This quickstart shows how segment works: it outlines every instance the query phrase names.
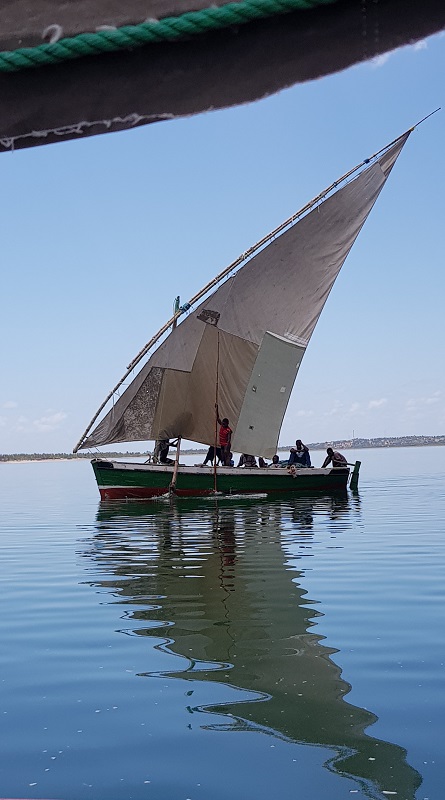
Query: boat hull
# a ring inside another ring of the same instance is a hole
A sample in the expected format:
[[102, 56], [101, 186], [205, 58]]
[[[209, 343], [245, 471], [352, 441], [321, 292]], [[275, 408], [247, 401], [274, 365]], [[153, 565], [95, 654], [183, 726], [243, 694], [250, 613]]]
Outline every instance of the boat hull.
[[[193, 496], [209, 496], [218, 493], [226, 495], [240, 494], [244, 495], [265, 494], [300, 494], [316, 492], [335, 492], [345, 490], [349, 476], [349, 468], [305, 469], [296, 469], [292, 475], [286, 468], [276, 469], [241, 469], [226, 467], [218, 467], [215, 476], [213, 467], [194, 467], [180, 466], [177, 472], [176, 481], [173, 493], [180, 497]], [[145, 498], [153, 498], [168, 494], [172, 490], [173, 466], [142, 464], [95, 459], [91, 461], [102, 500]]]

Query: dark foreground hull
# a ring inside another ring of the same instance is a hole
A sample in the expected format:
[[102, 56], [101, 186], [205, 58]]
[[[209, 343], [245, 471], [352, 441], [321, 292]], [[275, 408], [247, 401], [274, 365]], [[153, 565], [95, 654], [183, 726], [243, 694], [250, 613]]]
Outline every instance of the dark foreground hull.
[[213, 467], [180, 466], [177, 472], [174, 489], [172, 483], [174, 470], [172, 466], [145, 464], [94, 459], [92, 464], [102, 500], [136, 498], [152, 498], [167, 494], [171, 491], [178, 496], [209, 496], [216, 493], [252, 495], [259, 494], [279, 494], [290, 493], [297, 494], [317, 492], [338, 492], [346, 489], [349, 476], [349, 468], [298, 469], [291, 473], [285, 468], [275, 469], [241, 469], [226, 467], [218, 467], [215, 475]]

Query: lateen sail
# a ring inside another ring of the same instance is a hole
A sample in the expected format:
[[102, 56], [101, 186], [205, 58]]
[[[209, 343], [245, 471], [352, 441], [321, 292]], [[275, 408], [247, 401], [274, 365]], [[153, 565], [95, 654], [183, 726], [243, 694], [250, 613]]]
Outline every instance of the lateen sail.
[[81, 449], [118, 442], [127, 442], [179, 437], [205, 444], [213, 444], [215, 437], [215, 392], [216, 386], [220, 414], [229, 418], [233, 433], [232, 450], [270, 457], [275, 453], [281, 426], [296, 375], [306, 348], [333, 284], [360, 230], [372, 208], [410, 132], [400, 138], [373, 163], [264, 248], [227, 280], [168, 335], [92, 433], [81, 441]]

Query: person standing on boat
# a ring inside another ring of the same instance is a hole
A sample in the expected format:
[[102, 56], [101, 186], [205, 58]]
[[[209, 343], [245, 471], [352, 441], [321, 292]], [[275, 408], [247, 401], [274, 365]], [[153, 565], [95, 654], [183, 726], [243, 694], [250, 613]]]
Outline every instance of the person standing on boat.
[[299, 438], [296, 442], [296, 447], [290, 449], [290, 454], [288, 462], [289, 466], [293, 465], [298, 468], [307, 468], [311, 467], [311, 462], [309, 450], [307, 446], [303, 444]]
[[217, 421], [220, 426], [219, 433], [219, 444], [221, 451], [221, 463], [225, 466], [230, 466], [230, 458], [232, 429], [229, 426], [229, 422], [228, 418], [219, 419], [219, 414], [218, 407], [216, 405]]
[[328, 464], [332, 462], [333, 467], [347, 467], [347, 460], [340, 452], [334, 451], [331, 447], [327, 447], [327, 456], [322, 464], [322, 468], [328, 467]]
[[[213, 465], [215, 458], [215, 449], [213, 445], [208, 448], [208, 450], [204, 461], [201, 466], [206, 466], [209, 461]], [[219, 447], [216, 447], [216, 453], [217, 463], [220, 463], [221, 459], [221, 451]]]

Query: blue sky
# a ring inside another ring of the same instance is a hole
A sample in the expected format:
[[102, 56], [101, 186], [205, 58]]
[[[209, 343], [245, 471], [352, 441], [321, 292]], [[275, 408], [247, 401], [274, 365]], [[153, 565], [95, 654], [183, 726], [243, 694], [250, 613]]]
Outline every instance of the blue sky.
[[[183, 302], [248, 247], [337, 178], [439, 106], [444, 106], [445, 36], [441, 34], [381, 58], [316, 81], [294, 87], [252, 104], [125, 132], [0, 155], [0, 170], [3, 200], [0, 222], [2, 275], [0, 426], [0, 453], [70, 451], [101, 402], [137, 351], [169, 317], [177, 293]], [[445, 109], [434, 116], [412, 134], [339, 276], [306, 353], [282, 429], [281, 443], [363, 436], [445, 433], [444, 309], [445, 297], [444, 243]]]

